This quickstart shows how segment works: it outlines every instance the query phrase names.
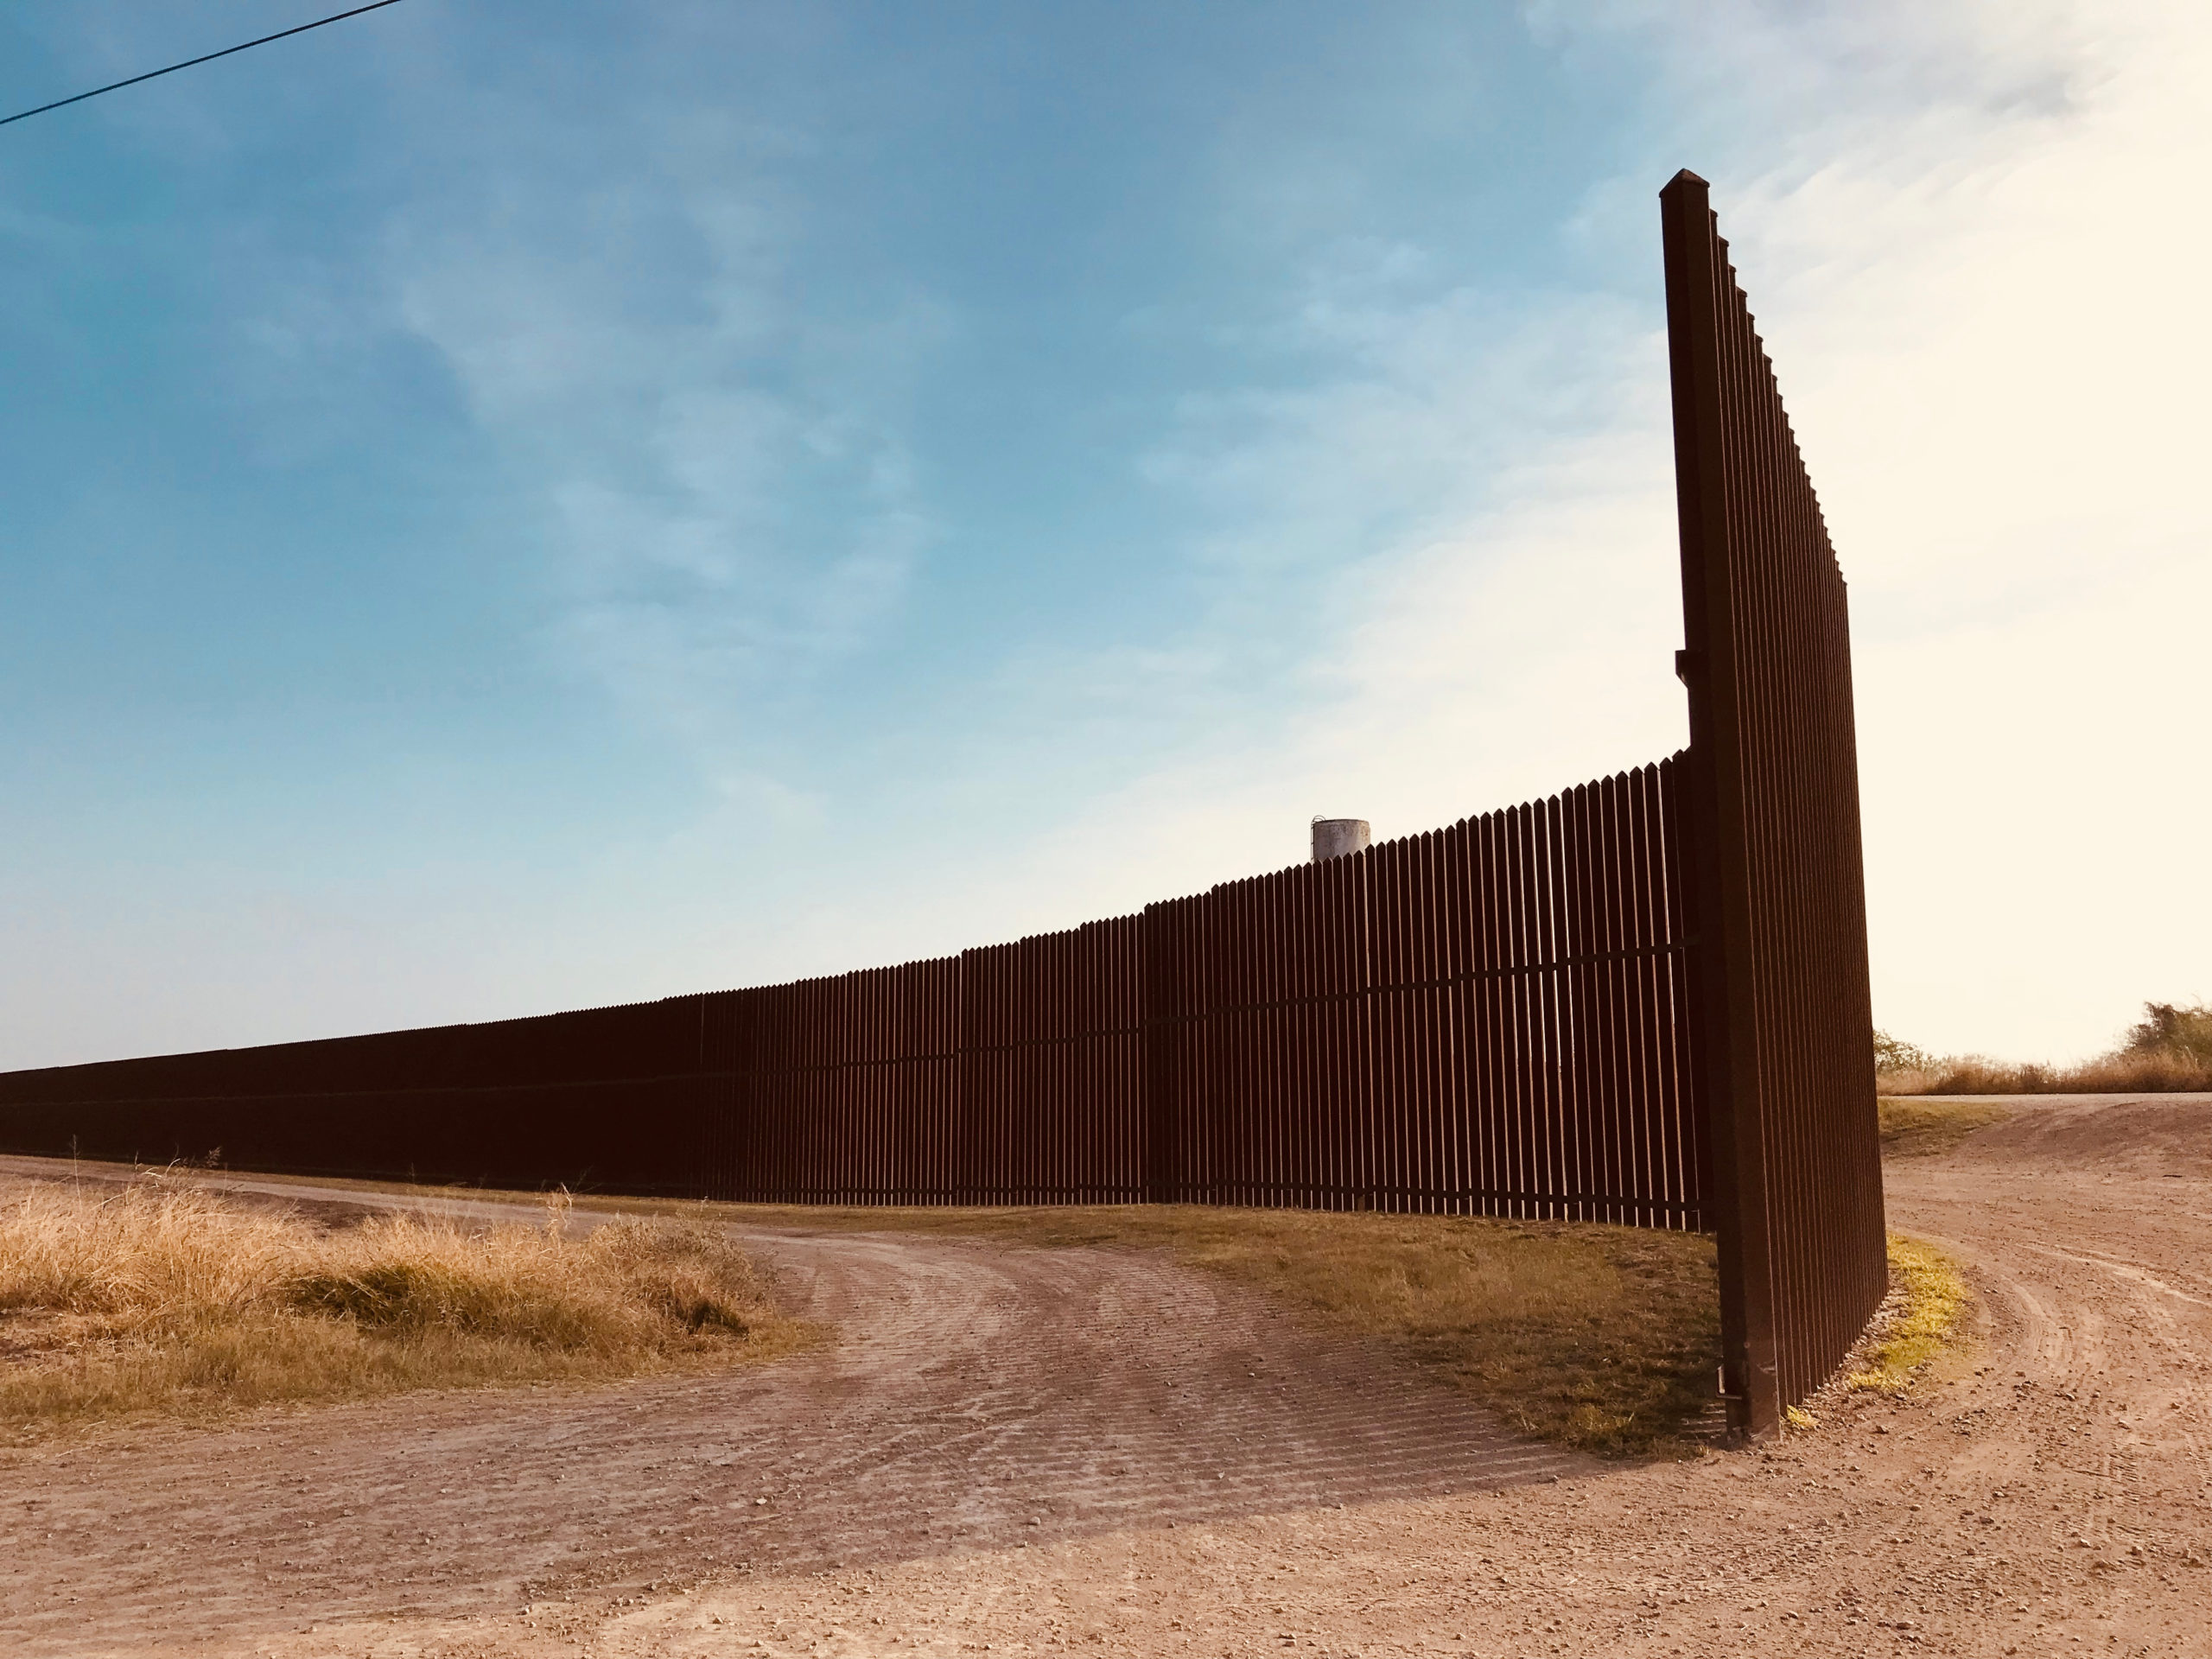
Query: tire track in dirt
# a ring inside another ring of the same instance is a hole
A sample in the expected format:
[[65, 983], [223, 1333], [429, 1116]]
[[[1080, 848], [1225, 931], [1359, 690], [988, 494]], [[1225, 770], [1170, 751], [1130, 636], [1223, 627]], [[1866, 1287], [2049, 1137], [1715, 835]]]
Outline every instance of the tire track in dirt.
[[[833, 1325], [836, 1341], [816, 1351], [731, 1371], [597, 1389], [454, 1393], [257, 1415], [219, 1429], [127, 1429], [67, 1447], [0, 1453], [0, 1630], [14, 1653], [111, 1651], [121, 1632], [157, 1633], [167, 1648], [296, 1630], [308, 1620], [445, 1618], [590, 1588], [604, 1592], [722, 1573], [849, 1567], [959, 1550], [1024, 1548], [1094, 1532], [1499, 1487], [1586, 1471], [1595, 1465], [1504, 1433], [1463, 1395], [1352, 1344], [1319, 1338], [1258, 1297], [1148, 1254], [893, 1236], [745, 1232], [806, 1315]], [[322, 1202], [377, 1202], [358, 1192], [257, 1180], [244, 1185]], [[463, 1203], [456, 1210], [512, 1217], [512, 1208]]]
[[[1948, 1244], [1966, 1262], [1980, 1300], [1979, 1345], [1902, 1402], [1859, 1395], [1822, 1404], [1821, 1427], [1751, 1452], [1531, 1484], [1490, 1463], [1437, 1471], [1389, 1444], [1386, 1404], [1415, 1380], [1322, 1344], [1230, 1290], [1131, 1255], [1096, 1279], [1066, 1251], [1033, 1263], [1001, 1247], [893, 1242], [891, 1263], [841, 1252], [850, 1241], [787, 1236], [779, 1252], [825, 1309], [842, 1294], [880, 1310], [882, 1342], [813, 1357], [811, 1417], [749, 1405], [774, 1374], [571, 1397], [482, 1395], [275, 1420], [231, 1433], [242, 1458], [273, 1455], [282, 1429], [290, 1470], [371, 1428], [388, 1465], [442, 1445], [444, 1467], [543, 1530], [413, 1545], [400, 1529], [324, 1582], [352, 1601], [318, 1606], [303, 1576], [245, 1585], [224, 1556], [208, 1581], [229, 1602], [195, 1603], [197, 1557], [164, 1543], [166, 1571], [94, 1607], [101, 1579], [128, 1566], [92, 1535], [48, 1547], [23, 1571], [0, 1560], [0, 1632], [27, 1653], [214, 1651], [300, 1659], [841, 1659], [1051, 1651], [1131, 1655], [1622, 1656], [1625, 1658], [2097, 1654], [2212, 1659], [2212, 1099], [2033, 1103], [1950, 1154], [1892, 1163], [1886, 1173], [1891, 1224]], [[0, 1520], [27, 1494], [85, 1495], [105, 1478], [130, 1497], [118, 1520], [147, 1525], [215, 1438], [168, 1436], [132, 1451], [0, 1465]], [[668, 1580], [712, 1529], [670, 1523], [704, 1457], [790, 1475], [789, 1514], [716, 1523], [753, 1564]], [[1026, 1319], [1065, 1321], [1071, 1298], [1098, 1339], [1049, 1338], [1061, 1369], [1027, 1370]], [[741, 1437], [703, 1432], [744, 1403], [782, 1460], [737, 1461]], [[469, 1456], [559, 1433], [569, 1452], [549, 1465], [534, 1448], [520, 1478]], [[1332, 1409], [1382, 1441], [1363, 1486]], [[544, 1575], [530, 1612], [512, 1609], [502, 1554]], [[843, 1434], [874, 1422], [893, 1450], [874, 1459]], [[544, 1482], [607, 1511], [556, 1516]], [[901, 1298], [956, 1310], [940, 1351], [925, 1313]], [[1419, 1438], [1439, 1427], [1418, 1386], [1405, 1396]], [[417, 1576], [381, 1601], [362, 1582], [376, 1572]], [[244, 1524], [233, 1497], [205, 1510], [209, 1525]], [[1065, 1510], [1020, 1500], [1083, 1491]], [[336, 1621], [304, 1634], [284, 1612]], [[129, 1467], [152, 1452], [159, 1482]]]
[[1821, 1403], [1821, 1426], [1751, 1452], [1580, 1480], [1071, 1536], [1042, 1549], [985, 1549], [834, 1573], [776, 1573], [631, 1602], [548, 1601], [527, 1618], [347, 1629], [284, 1644], [284, 1659], [371, 1651], [379, 1659], [554, 1659], [583, 1644], [595, 1659], [874, 1659], [889, 1656], [1068, 1651], [1128, 1655], [1607, 1656], [1628, 1659], [2099, 1655], [2212, 1659], [2212, 1311], [2190, 1300], [2212, 1272], [2212, 1099], [2018, 1103], [2018, 1116], [1942, 1157], [1902, 1160], [1886, 1171], [1891, 1225], [1948, 1243], [1966, 1262], [1981, 1302], [1976, 1345], [1952, 1357], [1906, 1401], [1851, 1395]]
[[[2198, 1098], [2117, 1101], [2090, 1099], [2019, 1103], [2017, 1116], [1975, 1136], [1953, 1158], [1894, 1168], [1890, 1181], [1893, 1224], [1939, 1239], [1968, 1262], [1997, 1325], [1998, 1365], [1958, 1391], [1965, 1399], [1954, 1421], [1968, 1433], [2000, 1410], [2009, 1431], [1998, 1440], [2012, 1522], [2042, 1560], [2086, 1565], [2089, 1580], [2076, 1599], [2110, 1643], [2141, 1595], [2143, 1573], [2202, 1592], [2212, 1546], [2212, 1299], [2202, 1296], [2212, 1220], [2212, 1103]], [[2048, 1567], [2029, 1575], [2034, 1603], [2048, 1603]], [[2202, 1650], [2208, 1631], [2198, 1624], [2194, 1650]]]

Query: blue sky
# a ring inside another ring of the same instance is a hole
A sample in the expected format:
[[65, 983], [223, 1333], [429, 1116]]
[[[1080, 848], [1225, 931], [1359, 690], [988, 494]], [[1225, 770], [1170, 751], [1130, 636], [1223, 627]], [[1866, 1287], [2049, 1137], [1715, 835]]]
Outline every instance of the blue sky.
[[[900, 959], [1075, 922], [1298, 858], [1313, 812], [1358, 812], [1401, 834], [1656, 757], [1682, 741], [1656, 189], [1682, 164], [1712, 177], [1854, 588], [1879, 1020], [1932, 1046], [2062, 1056], [2099, 1046], [2143, 999], [2212, 993], [2201, 854], [2203, 554], [2201, 233], [2176, 219], [2208, 148], [2190, 87], [2209, 29], [2185, 7], [569, 5], [408, 3], [0, 130], [0, 1065], [26, 1065], [610, 1002]], [[0, 16], [0, 102], [10, 111], [305, 19], [296, 3], [24, 3]], [[2105, 303], [2124, 247], [2135, 304]]]

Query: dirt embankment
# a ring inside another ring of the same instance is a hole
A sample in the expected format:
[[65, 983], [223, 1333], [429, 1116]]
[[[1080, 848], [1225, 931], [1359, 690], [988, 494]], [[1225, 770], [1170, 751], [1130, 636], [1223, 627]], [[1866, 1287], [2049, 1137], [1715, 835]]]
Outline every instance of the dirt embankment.
[[1993, 1103], [2008, 1113], [2004, 1122], [1974, 1135], [1967, 1168], [2015, 1169], [2031, 1177], [2044, 1173], [2063, 1181], [2069, 1177], [2212, 1179], [2212, 1094], [2135, 1096], [2048, 1096], [2000, 1099]]
[[2212, 1101], [2167, 1098], [2134, 1103], [2032, 1102], [1949, 1153], [1891, 1166], [1891, 1224], [1946, 1243], [1969, 1265], [1985, 1320], [1972, 1367], [1905, 1404], [1860, 1399], [1767, 1452], [1637, 1469], [1599, 1468], [1501, 1435], [1459, 1397], [1351, 1346], [1318, 1341], [1255, 1299], [1140, 1255], [863, 1236], [766, 1240], [810, 1311], [842, 1323], [838, 1345], [751, 1372], [583, 1394], [461, 1395], [262, 1417], [220, 1432], [149, 1430], [0, 1461], [0, 1635], [14, 1652], [611, 1656], [1005, 1652], [1573, 1654], [2212, 1653]]

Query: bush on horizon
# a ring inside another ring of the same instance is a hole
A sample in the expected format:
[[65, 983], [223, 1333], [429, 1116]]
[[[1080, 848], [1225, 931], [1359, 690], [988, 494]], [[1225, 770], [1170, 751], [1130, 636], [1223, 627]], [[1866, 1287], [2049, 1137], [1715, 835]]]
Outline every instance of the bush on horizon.
[[1978, 1055], [1936, 1056], [1878, 1030], [1873, 1034], [1878, 1095], [1920, 1095], [2156, 1093], [2212, 1091], [2212, 1003], [2145, 1003], [2143, 1018], [2129, 1028], [2113, 1051], [2070, 1068], [2007, 1062]]

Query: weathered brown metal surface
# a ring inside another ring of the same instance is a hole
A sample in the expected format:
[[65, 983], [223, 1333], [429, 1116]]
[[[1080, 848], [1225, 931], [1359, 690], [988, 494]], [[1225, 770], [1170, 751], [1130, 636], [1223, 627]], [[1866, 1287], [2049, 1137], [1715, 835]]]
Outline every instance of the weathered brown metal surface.
[[1687, 641], [1679, 664], [1690, 696], [1692, 736], [1687, 793], [1694, 971], [1701, 1007], [1699, 1086], [1712, 1124], [1727, 1383], [1738, 1426], [1760, 1433], [1832, 1373], [1881, 1300], [1888, 1282], [1874, 1081], [1847, 595], [1821, 511], [1701, 179], [1683, 172], [1662, 192]]
[[1830, 1374], [1885, 1286], [1845, 592], [1770, 370], [1697, 179], [1682, 174], [1663, 193], [1692, 741], [1686, 753], [1547, 799], [1060, 932], [889, 969], [543, 1018], [0, 1075], [0, 1149], [158, 1161], [217, 1154], [238, 1166], [527, 1185], [554, 1181], [758, 1200], [866, 1204], [1175, 1201], [1484, 1213], [1716, 1230], [1721, 1248], [1726, 1375], [1742, 1426], [1758, 1432]]
[[1493, 1213], [1695, 1227], [1707, 1223], [1700, 1132], [1688, 1085], [1691, 1033], [1677, 882], [1679, 758], [1535, 804], [1072, 930], [891, 969], [532, 1020], [67, 1068], [0, 1077], [0, 1143], [156, 1162], [218, 1154], [234, 1165], [523, 1183], [556, 1179], [758, 1200], [860, 1204], [1179, 1201]]
[[1695, 1227], [1705, 1222], [1700, 1126], [1686, 1084], [1690, 1034], [1673, 821], [1680, 758], [1535, 804], [1151, 907], [1146, 1034], [1153, 1106], [1149, 1196], [1214, 1203], [1488, 1213]]

